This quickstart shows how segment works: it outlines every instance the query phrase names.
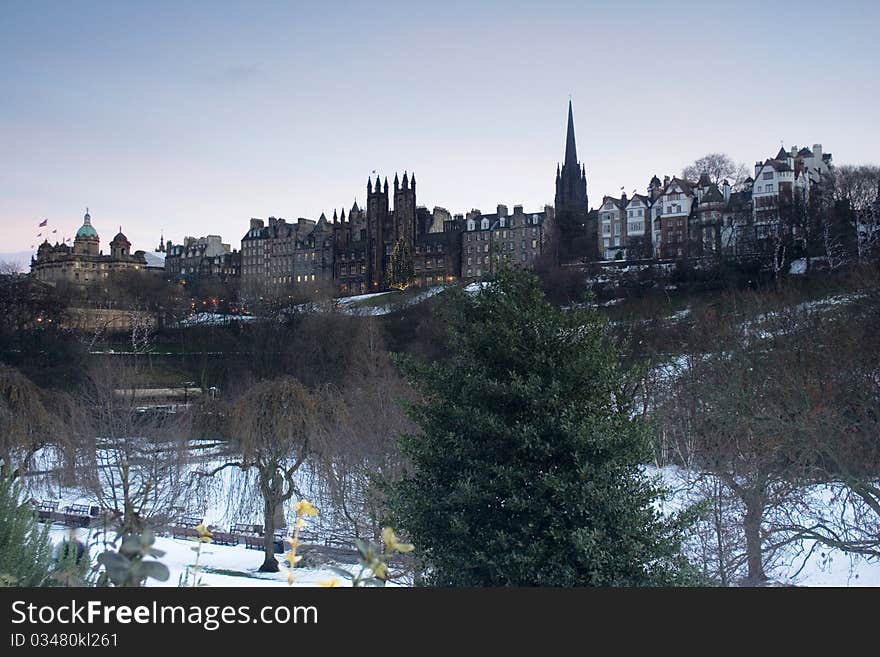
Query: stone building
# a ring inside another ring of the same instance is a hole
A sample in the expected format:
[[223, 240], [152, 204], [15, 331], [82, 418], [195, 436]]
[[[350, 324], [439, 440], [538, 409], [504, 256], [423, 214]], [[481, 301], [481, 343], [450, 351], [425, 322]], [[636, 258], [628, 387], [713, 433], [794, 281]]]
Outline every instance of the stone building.
[[38, 248], [36, 256], [31, 260], [31, 272], [36, 279], [54, 285], [69, 285], [78, 291], [87, 293], [91, 291], [105, 292], [113, 274], [125, 271], [136, 271], [148, 275], [162, 276], [163, 269], [149, 266], [143, 250], [131, 251], [131, 243], [120, 230], [110, 243], [110, 253], [105, 255], [100, 248], [100, 239], [98, 233], [91, 223], [91, 217], [87, 208], [82, 225], [78, 230], [72, 246], [61, 243], [50, 244], [47, 239]]
[[238, 250], [231, 250], [230, 245], [222, 242], [222, 238], [217, 235], [209, 235], [205, 237], [185, 237], [183, 243], [175, 244], [168, 240], [165, 244], [160, 243], [160, 248], [164, 248], [165, 258], [164, 262], [166, 279], [176, 283], [192, 283], [206, 279], [214, 279], [223, 282], [236, 279], [239, 273], [240, 257]]
[[502, 260], [516, 266], [531, 265], [544, 251], [546, 244], [545, 225], [553, 221], [554, 208], [546, 205], [543, 211], [525, 214], [521, 205], [514, 206], [513, 213], [509, 213], [507, 206], [498, 204], [495, 214], [483, 214], [478, 210], [473, 210], [467, 214], [464, 220], [464, 231], [461, 241], [462, 248], [460, 278], [465, 279], [472, 279], [495, 272]]
[[599, 222], [601, 230], [602, 249], [600, 255], [606, 260], [623, 259], [625, 254], [626, 242], [626, 209], [629, 202], [624, 192], [619, 200], [611, 196], [603, 196], [603, 202], [599, 209]]
[[309, 292], [325, 284], [332, 284], [334, 255], [332, 227], [323, 213], [318, 221], [300, 218], [294, 223], [288, 223], [283, 218], [269, 217], [267, 225], [262, 219], [251, 218], [250, 228], [241, 241], [241, 285], [245, 296], [269, 294]]

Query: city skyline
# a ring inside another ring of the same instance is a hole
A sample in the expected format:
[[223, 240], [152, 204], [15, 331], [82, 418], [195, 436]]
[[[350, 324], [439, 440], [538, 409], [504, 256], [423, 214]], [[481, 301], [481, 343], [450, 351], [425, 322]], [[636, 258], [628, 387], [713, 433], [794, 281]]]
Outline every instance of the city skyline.
[[[878, 140], [871, 78], [878, 45], [869, 28], [880, 16], [876, 4], [844, 1], [830, 9], [818, 3], [799, 3], [798, 13], [785, 16], [786, 31], [767, 17], [783, 10], [739, 2], [737, 13], [625, 3], [610, 10], [572, 4], [483, 6], [448, 12], [405, 4], [365, 8], [342, 4], [325, 10], [260, 5], [260, 10], [222, 5], [153, 6], [4, 6], [0, 71], [8, 82], [9, 100], [0, 107], [0, 142], [8, 147], [0, 181], [0, 235], [6, 251], [28, 251], [45, 216], [58, 239], [73, 236], [88, 205], [104, 249], [120, 225], [136, 249], [153, 250], [161, 233], [176, 243], [187, 235], [219, 234], [237, 249], [251, 217], [311, 218], [364, 201], [367, 176], [415, 171], [419, 181], [418, 203], [460, 214], [476, 207], [488, 213], [499, 203], [536, 210], [553, 203], [555, 166], [563, 159], [569, 95], [592, 208], [607, 194], [645, 190], [651, 175], [673, 175], [706, 152], [720, 151], [749, 166], [785, 147], [822, 143], [839, 164], [877, 162]], [[779, 45], [790, 38], [791, 53]]]

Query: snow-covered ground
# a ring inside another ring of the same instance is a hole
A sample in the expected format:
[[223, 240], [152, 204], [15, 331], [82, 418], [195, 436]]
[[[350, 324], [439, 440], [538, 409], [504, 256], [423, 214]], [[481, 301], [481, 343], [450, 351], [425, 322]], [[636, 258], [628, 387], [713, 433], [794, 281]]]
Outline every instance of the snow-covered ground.
[[[813, 587], [880, 587], [880, 560], [867, 560], [862, 557], [826, 547], [813, 540], [798, 540], [776, 552], [764, 566], [771, 581], [778, 584]], [[670, 496], [659, 505], [663, 512], [674, 513], [698, 501], [700, 497], [695, 475], [672, 465], [663, 468], [647, 467], [648, 474], [659, 477]], [[811, 511], [830, 516], [839, 515], [845, 512], [836, 501], [838, 497], [832, 490], [822, 486], [814, 486], [803, 495]]]
[[[240, 587], [288, 586], [286, 573], [260, 573], [256, 571], [264, 559], [261, 551], [246, 548], [242, 545], [234, 546], [223, 546], [207, 543], [202, 545], [199, 577], [203, 585], [213, 586]], [[158, 536], [153, 547], [166, 553], [157, 559], [169, 568], [170, 576], [166, 583], [148, 579], [148, 586], [178, 586], [188, 566], [193, 564], [196, 556], [193, 548], [198, 545], [197, 541]], [[339, 586], [350, 586], [348, 582], [327, 568], [304, 568], [296, 566], [293, 586], [313, 587], [336, 578]], [[105, 537], [101, 530], [77, 529], [75, 533], [78, 539], [89, 546], [92, 559], [105, 550]], [[58, 543], [70, 534], [70, 530], [57, 526], [50, 531], [53, 542]], [[351, 572], [358, 572], [360, 567], [353, 564], [334, 564]], [[284, 555], [276, 555], [282, 564]], [[106, 537], [108, 541], [114, 539], [111, 535]]]

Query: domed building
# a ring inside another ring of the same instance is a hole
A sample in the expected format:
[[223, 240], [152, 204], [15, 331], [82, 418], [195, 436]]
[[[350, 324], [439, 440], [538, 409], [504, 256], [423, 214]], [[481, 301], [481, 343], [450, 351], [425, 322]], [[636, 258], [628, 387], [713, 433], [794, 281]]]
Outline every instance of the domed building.
[[96, 229], [92, 226], [91, 217], [87, 208], [82, 225], [77, 231], [72, 246], [57, 242], [53, 245], [46, 240], [39, 247], [36, 255], [31, 262], [31, 273], [37, 279], [53, 285], [68, 284], [83, 290], [90, 288], [100, 290], [114, 272], [129, 270], [142, 271], [146, 274], [162, 276], [163, 268], [148, 266], [144, 251], [138, 250], [131, 254], [131, 243], [120, 230], [110, 243], [110, 255], [105, 255], [100, 249], [100, 238]]

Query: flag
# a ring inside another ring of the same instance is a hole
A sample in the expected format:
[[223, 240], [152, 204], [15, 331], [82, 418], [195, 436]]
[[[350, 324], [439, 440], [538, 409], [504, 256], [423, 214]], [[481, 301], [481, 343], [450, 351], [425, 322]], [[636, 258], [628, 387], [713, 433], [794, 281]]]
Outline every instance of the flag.
[[42, 227], [47, 226], [48, 222], [48, 219], [44, 219], [43, 221], [39, 223], [39, 227]]

